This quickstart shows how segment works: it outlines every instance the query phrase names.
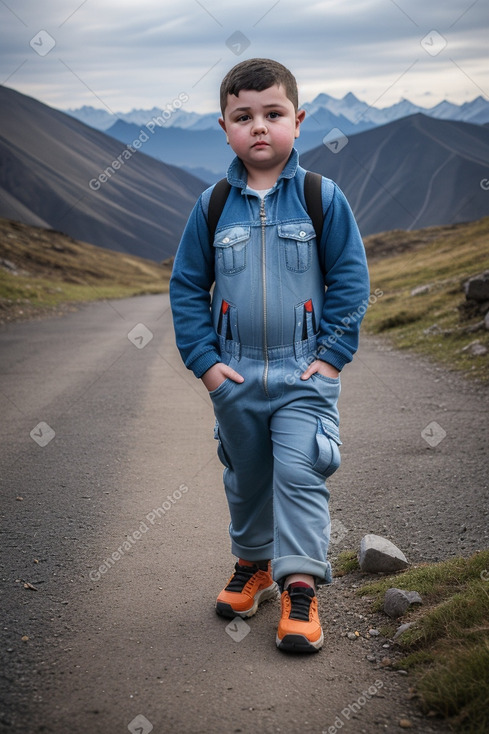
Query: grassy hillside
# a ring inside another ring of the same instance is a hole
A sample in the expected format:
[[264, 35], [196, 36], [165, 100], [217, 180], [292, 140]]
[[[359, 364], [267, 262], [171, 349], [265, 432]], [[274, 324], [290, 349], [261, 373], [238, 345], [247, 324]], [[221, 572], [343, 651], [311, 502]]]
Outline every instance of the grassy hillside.
[[111, 298], [119, 298], [146, 293], [157, 293], [167, 291], [170, 273], [170, 268], [145, 259], [108, 250], [77, 241], [59, 232], [32, 227], [0, 218], [0, 322], [32, 317], [36, 315], [65, 309], [74, 303]]
[[489, 217], [473, 222], [443, 227], [433, 227], [411, 232], [397, 230], [367, 237], [365, 243], [369, 261], [372, 293], [379, 289], [383, 294], [369, 308], [365, 318], [364, 327], [367, 333], [387, 335], [397, 348], [408, 348], [435, 359], [449, 368], [461, 371], [484, 381], [489, 381], [489, 354], [473, 356], [469, 350], [463, 351], [474, 340], [489, 348], [489, 332], [481, 326], [483, 314], [467, 310], [463, 284], [468, 278], [489, 268]]

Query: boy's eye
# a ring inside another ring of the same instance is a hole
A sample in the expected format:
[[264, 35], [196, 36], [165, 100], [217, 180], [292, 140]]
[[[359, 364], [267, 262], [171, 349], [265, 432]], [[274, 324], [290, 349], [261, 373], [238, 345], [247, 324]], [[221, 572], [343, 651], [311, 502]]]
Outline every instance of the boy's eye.
[[269, 116], [272, 119], [276, 119], [280, 117], [280, 113], [276, 112], [271, 112], [270, 111]]
[[245, 121], [249, 119], [250, 119], [249, 116], [250, 115], [244, 114], [237, 118], [237, 122]]

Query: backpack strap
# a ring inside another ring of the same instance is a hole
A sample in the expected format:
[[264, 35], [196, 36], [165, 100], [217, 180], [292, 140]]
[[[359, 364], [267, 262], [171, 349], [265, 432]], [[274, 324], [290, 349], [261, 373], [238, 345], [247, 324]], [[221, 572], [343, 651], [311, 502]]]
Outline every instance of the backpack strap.
[[305, 175], [304, 184], [304, 194], [307, 211], [312, 221], [316, 235], [316, 239], [318, 246], [321, 240], [324, 216], [322, 198], [322, 176], [316, 172], [307, 171]]
[[212, 191], [209, 201], [207, 216], [209, 235], [209, 240], [213, 242], [216, 229], [230, 191], [231, 185], [225, 177], [216, 183]]

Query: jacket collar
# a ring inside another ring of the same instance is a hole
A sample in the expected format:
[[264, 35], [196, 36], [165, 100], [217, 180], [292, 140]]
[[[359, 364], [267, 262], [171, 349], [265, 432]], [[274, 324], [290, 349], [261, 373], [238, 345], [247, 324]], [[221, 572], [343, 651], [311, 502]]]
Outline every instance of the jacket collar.
[[[227, 178], [229, 183], [240, 188], [244, 191], [247, 186], [247, 171], [241, 159], [237, 155], [231, 163], [227, 172]], [[293, 178], [299, 165], [299, 158], [298, 151], [294, 148], [293, 148], [287, 162], [278, 178], [277, 183], [282, 179], [287, 178]]]

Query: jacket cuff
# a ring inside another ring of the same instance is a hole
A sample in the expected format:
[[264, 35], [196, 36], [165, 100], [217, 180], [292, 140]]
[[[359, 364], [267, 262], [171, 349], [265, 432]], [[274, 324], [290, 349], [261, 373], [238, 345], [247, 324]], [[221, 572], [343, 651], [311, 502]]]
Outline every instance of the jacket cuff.
[[352, 362], [352, 356], [347, 356], [340, 352], [333, 351], [332, 349], [320, 344], [318, 347], [316, 357], [321, 360], [328, 363], [341, 372], [346, 363]]
[[208, 351], [203, 354], [197, 358], [190, 364], [187, 365], [188, 368], [192, 370], [196, 377], [199, 378], [211, 367], [215, 364], [222, 361], [219, 356], [215, 351]]

